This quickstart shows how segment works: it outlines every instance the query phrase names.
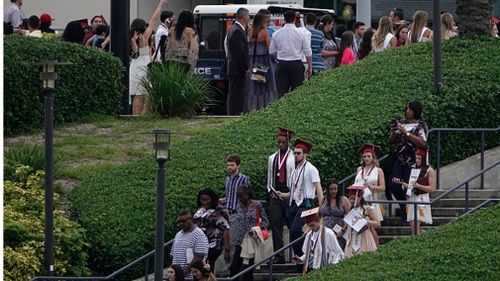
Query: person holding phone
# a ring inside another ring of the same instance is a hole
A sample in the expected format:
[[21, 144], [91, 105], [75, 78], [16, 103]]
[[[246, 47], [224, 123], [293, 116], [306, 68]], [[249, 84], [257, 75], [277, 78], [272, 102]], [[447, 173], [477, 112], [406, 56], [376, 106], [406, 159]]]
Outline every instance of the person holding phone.
[[[412, 166], [415, 165], [415, 152], [417, 148], [424, 148], [427, 143], [427, 138], [428, 128], [426, 123], [422, 119], [422, 114], [423, 108], [421, 103], [417, 101], [411, 101], [405, 107], [405, 118], [397, 122], [391, 121], [391, 127], [390, 142], [395, 145], [393, 152], [393, 163], [389, 163], [390, 171], [384, 171], [387, 177], [386, 180], [387, 184], [385, 193], [387, 200], [392, 200], [393, 195], [397, 200], [406, 201], [406, 191], [399, 185], [392, 182], [393, 177], [408, 182]], [[402, 221], [406, 223], [406, 218], [405, 205], [400, 203]]]

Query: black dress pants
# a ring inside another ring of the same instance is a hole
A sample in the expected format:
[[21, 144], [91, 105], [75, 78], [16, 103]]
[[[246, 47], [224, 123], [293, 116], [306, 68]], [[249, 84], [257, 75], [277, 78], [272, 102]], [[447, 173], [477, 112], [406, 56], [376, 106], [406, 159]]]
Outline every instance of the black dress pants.
[[295, 61], [284, 61], [280, 60], [277, 64], [276, 71], [276, 82], [278, 95], [280, 98], [286, 94], [287, 92], [292, 91], [297, 87], [303, 84], [305, 78], [304, 74], [305, 70], [303, 63], [299, 60]]
[[[235, 250], [234, 252], [229, 270], [230, 270], [230, 277], [234, 276], [245, 269], [246, 268], [254, 264], [254, 259], [250, 259], [249, 265], [248, 266], [243, 264], [243, 258], [240, 257], [242, 249], [241, 246], [235, 246]], [[243, 281], [252, 281], [254, 280], [253, 275], [253, 270], [245, 274], [238, 279], [236, 280]]]
[[227, 115], [239, 115], [243, 112], [244, 106], [245, 101], [247, 97], [248, 88], [247, 77], [243, 76], [229, 76], [229, 88], [227, 100]]
[[[271, 222], [271, 226], [273, 243], [273, 250], [276, 251], [284, 246], [283, 237], [283, 227], [287, 222], [286, 218], [286, 214], [288, 206], [288, 202], [275, 198], [271, 198], [269, 204], [269, 218]], [[279, 259], [284, 260], [284, 252], [282, 252], [276, 257]]]

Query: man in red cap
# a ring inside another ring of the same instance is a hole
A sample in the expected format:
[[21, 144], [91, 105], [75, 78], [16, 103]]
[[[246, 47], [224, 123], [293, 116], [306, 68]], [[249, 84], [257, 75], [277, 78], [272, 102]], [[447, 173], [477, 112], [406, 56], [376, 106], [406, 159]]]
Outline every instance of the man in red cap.
[[297, 262], [304, 262], [304, 273], [312, 270], [313, 269], [318, 269], [323, 268], [331, 264], [335, 264], [344, 258], [344, 252], [339, 244], [336, 236], [332, 229], [324, 226], [321, 222], [319, 212], [319, 207], [302, 212], [301, 215], [305, 220], [310, 229], [310, 230], [306, 235], [302, 248], [304, 254], [300, 257], [296, 255], [292, 258]]
[[55, 33], [55, 31], [54, 30], [50, 28], [51, 24], [54, 19], [47, 13], [43, 13], [40, 17], [40, 29], [42, 33]]
[[[295, 161], [293, 155], [293, 151], [289, 148], [291, 138], [294, 134], [294, 132], [285, 128], [279, 128], [277, 135], [278, 146], [279, 150], [273, 154], [268, 158], [267, 181], [267, 190], [269, 197], [269, 216], [272, 228], [273, 244], [274, 251], [276, 251], [282, 247], [283, 247], [283, 225], [286, 224], [286, 214], [288, 207], [288, 199], [277, 196], [277, 191], [284, 193], [288, 193], [290, 191], [289, 187], [291, 186], [291, 175], [295, 167]], [[274, 263], [284, 263], [285, 261], [283, 252], [275, 258]]]
[[[299, 139], [297, 139], [294, 144], [294, 152], [296, 167], [292, 173], [291, 178], [291, 183], [290, 192], [288, 193], [277, 192], [278, 196], [282, 198], [289, 198], [289, 207], [288, 211], [290, 223], [290, 241], [295, 240], [302, 236], [303, 233], [302, 228], [305, 223], [304, 219], [301, 216], [301, 212], [311, 208], [317, 206], [315, 200], [319, 198], [319, 205], [321, 205], [323, 201], [323, 192], [321, 186], [320, 177], [317, 168], [312, 165], [307, 159], [308, 154], [312, 148], [312, 144], [306, 141]], [[303, 255], [300, 243], [294, 244], [294, 253], [299, 256]]]

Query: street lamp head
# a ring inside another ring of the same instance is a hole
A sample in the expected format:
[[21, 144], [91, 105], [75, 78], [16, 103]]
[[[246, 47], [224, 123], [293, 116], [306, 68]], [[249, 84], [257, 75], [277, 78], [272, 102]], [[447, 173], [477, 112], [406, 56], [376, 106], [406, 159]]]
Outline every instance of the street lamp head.
[[55, 84], [55, 80], [57, 80], [58, 76], [56, 70], [56, 66], [59, 65], [67, 65], [72, 63], [63, 63], [59, 62], [56, 60], [45, 60], [38, 63], [36, 64], [41, 65], [42, 65], [42, 72], [40, 72], [40, 78], [43, 82], [43, 87], [45, 88], [49, 88], [54, 89]]
[[157, 161], [158, 160], [166, 161], [169, 160], [170, 155], [169, 154], [170, 149], [171, 133], [169, 130], [152, 130], [155, 135], [155, 140], [154, 147]]

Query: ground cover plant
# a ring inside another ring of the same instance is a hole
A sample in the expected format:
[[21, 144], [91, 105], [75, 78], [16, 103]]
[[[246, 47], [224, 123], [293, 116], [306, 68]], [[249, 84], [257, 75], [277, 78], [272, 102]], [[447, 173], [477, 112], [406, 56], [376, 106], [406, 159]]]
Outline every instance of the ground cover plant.
[[25, 132], [35, 131], [43, 127], [44, 115], [44, 99], [42, 91], [42, 82], [39, 78], [42, 67], [38, 63], [43, 60], [57, 60], [61, 62], [69, 62], [73, 64], [58, 67], [57, 71], [59, 78], [56, 82], [54, 94], [54, 120], [56, 124], [71, 122], [92, 113], [115, 114], [119, 113], [120, 103], [123, 87], [121, 83], [124, 68], [120, 60], [109, 53], [103, 52], [95, 48], [88, 48], [82, 45], [63, 42], [57, 39], [43, 39], [13, 35], [4, 37], [4, 134], [9, 136]]
[[426, 280], [472, 280], [491, 281], [500, 279], [500, 244], [498, 240], [498, 226], [500, 222], [500, 204], [481, 211], [476, 214], [469, 216], [410, 239], [396, 240], [386, 245], [375, 252], [354, 257], [339, 264], [323, 270], [314, 271], [305, 277], [290, 279], [303, 281], [312, 280], [316, 281], [325, 280], [405, 280], [409, 281]]
[[[455, 39], [443, 42], [443, 87], [439, 93], [434, 92], [432, 77], [432, 44], [421, 44], [385, 51], [380, 54], [372, 54], [359, 63], [319, 75], [294, 92], [274, 103], [264, 110], [253, 112], [224, 128], [205, 133], [174, 146], [171, 153], [171, 161], [167, 163], [167, 217], [166, 236], [170, 239], [178, 229], [175, 223], [175, 217], [180, 208], [194, 208], [196, 195], [201, 188], [208, 186], [214, 188], [222, 195], [225, 181], [225, 157], [231, 153], [239, 153], [242, 157], [242, 171], [250, 177], [259, 198], [264, 198], [267, 156], [276, 150], [275, 135], [278, 127], [289, 127], [300, 137], [310, 141], [314, 144], [310, 160], [319, 170], [323, 181], [331, 177], [342, 178], [355, 171], [359, 158], [357, 150], [363, 143], [368, 142], [382, 145], [382, 155], [389, 150], [388, 137], [390, 119], [394, 117], [402, 118], [404, 105], [411, 100], [420, 100], [424, 107], [423, 117], [431, 127], [496, 127], [500, 122], [500, 113], [497, 105], [500, 101], [500, 85], [498, 75], [500, 68], [497, 59], [500, 41], [485, 38], [478, 40]], [[74, 215], [87, 230], [93, 248], [89, 263], [96, 272], [103, 274], [113, 271], [153, 248], [155, 209], [156, 164], [152, 156], [141, 159], [91, 177], [71, 192]], [[447, 135], [443, 137], [442, 159], [447, 163], [471, 155], [479, 148], [477, 135]], [[488, 136], [486, 146], [490, 147], [500, 144], [497, 136]], [[431, 149], [436, 137], [430, 136]]]

